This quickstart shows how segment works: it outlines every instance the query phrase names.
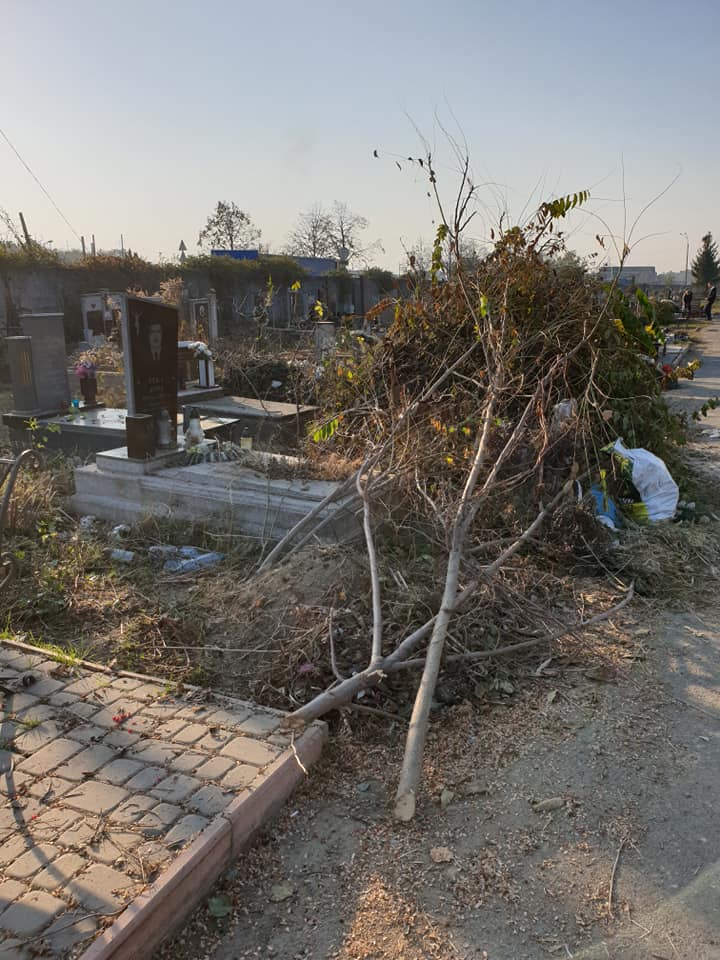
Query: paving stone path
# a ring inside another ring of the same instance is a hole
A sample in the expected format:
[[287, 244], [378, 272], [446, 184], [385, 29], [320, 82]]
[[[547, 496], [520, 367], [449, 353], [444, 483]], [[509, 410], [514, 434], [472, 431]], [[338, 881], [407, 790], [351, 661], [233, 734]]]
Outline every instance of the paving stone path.
[[289, 739], [277, 733], [284, 715], [243, 702], [217, 697], [202, 700], [199, 690], [173, 697], [161, 683], [73, 666], [0, 642], [0, 835], [0, 960], [27, 960], [38, 955], [58, 958], [79, 956], [98, 933], [167, 868], [177, 854], [243, 791], [258, 789], [268, 765], [292, 750]]

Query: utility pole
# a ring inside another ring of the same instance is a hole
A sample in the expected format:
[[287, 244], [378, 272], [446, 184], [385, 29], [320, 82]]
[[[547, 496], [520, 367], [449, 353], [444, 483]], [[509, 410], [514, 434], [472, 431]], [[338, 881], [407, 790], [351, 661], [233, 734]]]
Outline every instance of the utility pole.
[[23, 213], [19, 211], [19, 217], [23, 231], [28, 251], [31, 249], [31, 240], [25, 220]]
[[81, 239], [81, 245], [83, 258], [86, 258], [86, 251], [85, 240], [84, 236], [81, 236], [80, 241]]
[[687, 233], [683, 231], [680, 235], [685, 237], [686, 241], [686, 250], [685, 273], [685, 278], [684, 285], [687, 289], [688, 279], [689, 250], [689, 239]]
[[93, 233], [91, 240], [91, 254], [94, 258], [96, 255], [96, 249], [95, 236]]
[[125, 256], [124, 249], [124, 239], [122, 233], [120, 236], [120, 242], [121, 256], [123, 257]]

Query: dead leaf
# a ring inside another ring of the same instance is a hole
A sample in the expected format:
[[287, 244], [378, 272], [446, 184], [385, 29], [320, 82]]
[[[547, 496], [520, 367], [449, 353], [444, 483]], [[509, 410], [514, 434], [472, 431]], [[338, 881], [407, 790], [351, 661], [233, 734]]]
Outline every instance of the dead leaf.
[[440, 805], [442, 809], [446, 809], [449, 804], [451, 803], [455, 796], [455, 792], [447, 788], [443, 788], [440, 798]]
[[549, 692], [546, 698], [546, 705], [548, 706], [552, 704], [557, 698], [558, 694], [558, 690], [553, 690]]
[[489, 787], [479, 779], [475, 778], [461, 786], [462, 793], [467, 796], [471, 796], [485, 794], [489, 794]]
[[433, 847], [430, 851], [430, 856], [433, 862], [438, 863], [449, 863], [453, 861], [454, 856], [451, 850], [447, 847]]
[[537, 813], [553, 811], [560, 809], [565, 806], [565, 801], [563, 797], [555, 797], [533, 803], [533, 808]]
[[600, 664], [590, 668], [584, 671], [584, 676], [588, 679], [597, 682], [610, 682], [615, 679], [615, 673], [614, 669]]
[[269, 898], [271, 902], [276, 903], [282, 902], [292, 897], [295, 891], [292, 885], [287, 882], [282, 882], [271, 887]]

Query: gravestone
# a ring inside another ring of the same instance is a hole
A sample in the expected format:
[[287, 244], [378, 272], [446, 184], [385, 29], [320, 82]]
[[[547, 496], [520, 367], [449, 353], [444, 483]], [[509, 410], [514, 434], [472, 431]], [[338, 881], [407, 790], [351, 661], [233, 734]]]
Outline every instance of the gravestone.
[[30, 337], [24, 336], [6, 337], [8, 360], [11, 377], [13, 400], [13, 413], [27, 416], [36, 415], [41, 412], [39, 408], [32, 363], [32, 341]]
[[337, 336], [335, 326], [332, 321], [318, 321], [315, 326], [315, 347], [316, 361], [320, 363], [327, 359], [335, 350], [337, 343]]
[[128, 416], [144, 414], [152, 416], [155, 424], [155, 438], [159, 439], [159, 426], [164, 412], [168, 415], [172, 428], [172, 445], [177, 444], [175, 439], [178, 409], [178, 312], [176, 308], [151, 300], [127, 296], [125, 300], [121, 323], [123, 344]]
[[67, 364], [63, 314], [59, 313], [29, 314], [20, 316], [20, 324], [23, 336], [30, 337], [32, 341], [32, 366], [38, 407], [45, 413], [56, 413], [67, 409], [70, 404], [70, 392], [66, 368]]

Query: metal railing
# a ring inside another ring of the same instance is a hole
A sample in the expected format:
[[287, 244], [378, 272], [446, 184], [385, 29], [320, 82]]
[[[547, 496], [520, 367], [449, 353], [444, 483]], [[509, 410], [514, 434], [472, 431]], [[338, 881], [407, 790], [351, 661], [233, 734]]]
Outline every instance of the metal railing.
[[21, 466], [25, 463], [32, 463], [38, 469], [42, 464], [42, 457], [35, 449], [26, 449], [14, 459], [0, 458], [0, 489], [4, 486], [0, 511], [0, 591], [14, 578], [16, 571], [16, 565], [14, 557], [3, 550], [5, 529], [13, 489]]

